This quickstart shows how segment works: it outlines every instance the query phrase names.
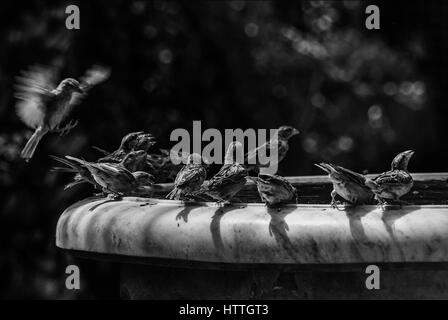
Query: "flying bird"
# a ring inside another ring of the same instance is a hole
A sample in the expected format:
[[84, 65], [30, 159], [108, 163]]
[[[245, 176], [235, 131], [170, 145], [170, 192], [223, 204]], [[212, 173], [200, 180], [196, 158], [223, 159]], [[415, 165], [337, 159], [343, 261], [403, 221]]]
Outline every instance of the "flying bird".
[[262, 200], [266, 205], [271, 206], [291, 201], [294, 197], [297, 201], [297, 189], [288, 181], [284, 178], [280, 176], [276, 175], [265, 174], [261, 174], [257, 177], [247, 177], [256, 183], [258, 192]]
[[415, 151], [407, 150], [397, 155], [393, 160], [391, 164], [391, 170], [383, 173], [373, 179], [367, 179], [365, 183], [372, 191], [375, 195], [376, 200], [382, 205], [386, 203], [386, 199], [397, 202], [404, 203], [399, 198], [408, 193], [411, 189], [413, 185], [413, 179], [408, 170], [408, 164]]
[[245, 167], [240, 164], [237, 160], [240, 155], [242, 160], [243, 152], [243, 145], [239, 142], [232, 142], [229, 146], [226, 154], [224, 164], [221, 168], [218, 173], [213, 176], [210, 180], [206, 182], [199, 192], [208, 196], [220, 202], [224, 202], [229, 201], [244, 187], [248, 173]]
[[340, 166], [335, 165], [328, 163], [315, 164], [315, 165], [326, 172], [333, 185], [333, 189], [331, 193], [331, 207], [338, 209], [335, 198], [337, 194], [352, 204], [357, 204], [369, 202], [374, 196], [370, 188], [365, 185], [366, 178], [362, 175]]
[[72, 78], [67, 78], [61, 81], [57, 88], [54, 84], [56, 71], [50, 68], [36, 67], [32, 68], [28, 71], [22, 72], [22, 76], [17, 77], [16, 91], [15, 96], [18, 100], [16, 107], [16, 111], [19, 117], [26, 125], [35, 130], [33, 134], [25, 146], [21, 153], [21, 157], [28, 161], [32, 158], [39, 142], [48, 132], [58, 132], [62, 134], [67, 133], [78, 124], [72, 121], [62, 128], [60, 126], [69, 115], [74, 106], [80, 103], [82, 99], [92, 87], [104, 81], [108, 78], [110, 73], [109, 69], [103, 67], [95, 66], [86, 72], [84, 76], [78, 81]]
[[[250, 151], [245, 155], [244, 159], [244, 163], [248, 169], [252, 166], [261, 167], [259, 168], [267, 167], [271, 165], [277, 164], [282, 161], [285, 157], [289, 149], [289, 145], [288, 142], [290, 138], [300, 133], [300, 131], [290, 126], [280, 126], [277, 130], [275, 135], [268, 141], [262, 145]], [[278, 156], [273, 163], [261, 164], [259, 160], [259, 154], [268, 155], [271, 157], [276, 154]]]
[[200, 154], [194, 153], [188, 156], [187, 162], [183, 168], [179, 171], [174, 182], [174, 187], [172, 191], [165, 196], [170, 199], [175, 199], [177, 200], [194, 192], [198, 190], [201, 186], [206, 178], [206, 171], [203, 165], [201, 164], [202, 160]]
[[99, 185], [103, 188], [103, 191], [116, 197], [132, 194], [152, 185], [153, 183], [153, 178], [149, 173], [138, 171], [133, 173], [123, 167], [123, 166], [111, 163], [96, 163], [90, 162], [70, 156], [66, 156], [67, 159], [75, 162], [87, 168], [95, 181]]

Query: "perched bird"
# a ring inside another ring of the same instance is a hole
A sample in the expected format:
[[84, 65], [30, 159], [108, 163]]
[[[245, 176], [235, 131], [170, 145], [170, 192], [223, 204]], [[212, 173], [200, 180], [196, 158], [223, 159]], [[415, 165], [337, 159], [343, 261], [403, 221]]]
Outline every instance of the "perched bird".
[[148, 173], [139, 171], [132, 173], [120, 165], [108, 163], [96, 163], [90, 162], [70, 156], [66, 156], [67, 159], [75, 162], [87, 168], [92, 176], [96, 183], [102, 187], [104, 192], [117, 196], [120, 196], [134, 193], [145, 187], [151, 186], [153, 183], [153, 177]]
[[391, 164], [391, 170], [383, 173], [373, 179], [366, 179], [365, 183], [372, 191], [375, 195], [376, 200], [381, 204], [384, 204], [386, 199], [392, 200], [396, 202], [404, 202], [398, 199], [409, 192], [413, 185], [413, 179], [407, 169], [410, 159], [413, 155], [415, 151], [409, 150], [396, 155]]
[[155, 138], [151, 134], [147, 134], [141, 131], [130, 133], [123, 137], [121, 142], [119, 148], [111, 153], [103, 150], [97, 147], [93, 147], [97, 150], [106, 155], [97, 161], [99, 162], [118, 162], [122, 161], [129, 152], [134, 151], [142, 150], [147, 152], [151, 146], [153, 146], [156, 142]]
[[179, 171], [174, 182], [174, 188], [166, 197], [170, 199], [174, 199], [178, 200], [180, 198], [196, 191], [200, 188], [206, 178], [206, 171], [202, 164], [201, 165], [202, 160], [200, 154], [194, 153], [188, 156], [187, 162], [183, 168]]
[[123, 167], [130, 171], [130, 172], [145, 171], [145, 170], [147, 166], [147, 155], [146, 151], [142, 150], [136, 150], [128, 153], [120, 163]]
[[247, 177], [256, 183], [258, 192], [262, 200], [266, 205], [271, 206], [282, 203], [287, 202], [295, 198], [297, 199], [297, 189], [288, 181], [284, 178], [280, 176], [276, 175], [265, 174], [261, 174], [257, 177]]
[[370, 188], [365, 185], [366, 178], [362, 175], [340, 166], [327, 163], [314, 164], [327, 173], [333, 185], [333, 189], [331, 193], [331, 199], [332, 197], [331, 205], [333, 208], [337, 208], [335, 197], [338, 195], [353, 204], [365, 203], [371, 200], [374, 196]]
[[[55, 171], [75, 173], [75, 175], [72, 182], [66, 185], [63, 189], [67, 189], [71, 187], [80, 183], [86, 182], [90, 183], [98, 189], [99, 185], [95, 180], [90, 172], [85, 165], [79, 164], [78, 162], [63, 158], [55, 156], [50, 156], [55, 160], [61, 163], [66, 165], [66, 167], [56, 167], [52, 169]], [[146, 164], [146, 157], [147, 155], [145, 151], [139, 150], [141, 151], [132, 151], [126, 155], [126, 156], [119, 164], [111, 163], [111, 165], [121, 166], [131, 172], [131, 173], [139, 171], [142, 171]]]
[[67, 160], [69, 159], [62, 158], [52, 155], [50, 155], [53, 159], [67, 166], [65, 167], [53, 167], [51, 171], [74, 173], [73, 181], [64, 186], [64, 190], [65, 190], [81, 183], [89, 183], [93, 185], [96, 189], [101, 189], [101, 186], [97, 184], [89, 170], [85, 166], [78, 163], [78, 162]]
[[36, 67], [27, 72], [23, 72], [23, 76], [17, 77], [16, 92], [15, 96], [19, 100], [16, 106], [16, 111], [21, 120], [29, 127], [35, 129], [34, 133], [25, 146], [21, 153], [21, 157], [28, 161], [32, 158], [38, 144], [45, 134], [52, 132], [66, 133], [76, 126], [78, 122], [71, 122], [61, 129], [60, 125], [68, 116], [75, 105], [79, 104], [82, 99], [93, 86], [105, 80], [109, 77], [109, 70], [105, 68], [96, 66], [88, 70], [84, 76], [79, 81], [69, 78], [62, 80], [59, 85], [54, 89], [55, 70]]
[[[288, 140], [292, 137], [300, 133], [300, 131], [290, 126], [282, 126], [277, 129], [275, 136], [268, 141], [262, 145], [250, 151], [245, 155], [244, 159], [244, 163], [249, 167], [254, 164], [260, 167], [267, 167], [270, 165], [277, 164], [284, 159], [289, 149]], [[272, 155], [277, 154], [277, 159], [273, 163], [265, 164], [261, 164], [258, 157], [260, 153], [266, 155], [270, 155], [272, 158]]]
[[[244, 186], [246, 182], [246, 178], [248, 174], [244, 166], [237, 162], [238, 156], [243, 156], [243, 148], [241, 142], [232, 142], [229, 146], [226, 154], [224, 164], [221, 168], [218, 173], [214, 175], [211, 179], [204, 184], [199, 193], [207, 195], [219, 202], [223, 202], [231, 200]], [[236, 153], [236, 159], [234, 156]]]

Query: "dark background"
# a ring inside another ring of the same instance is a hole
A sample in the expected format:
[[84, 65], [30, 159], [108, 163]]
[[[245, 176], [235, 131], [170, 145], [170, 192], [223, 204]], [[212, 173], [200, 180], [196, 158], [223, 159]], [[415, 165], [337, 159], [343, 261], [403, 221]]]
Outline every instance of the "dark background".
[[[191, 129], [193, 120], [202, 120], [202, 128], [275, 128], [283, 124], [293, 125], [303, 132], [290, 141], [291, 150], [280, 166], [281, 175], [303, 175], [322, 174], [312, 163], [329, 161], [360, 171], [378, 172], [386, 170], [395, 154], [408, 148], [417, 151], [409, 166], [412, 172], [447, 171], [448, 155], [444, 142], [448, 129], [445, 125], [447, 89], [448, 35], [448, 4], [443, 1], [332, 1], [245, 2], [241, 1], [73, 1], [0, 1], [0, 297], [7, 298], [118, 298], [118, 284], [109, 277], [117, 274], [118, 266], [71, 259], [54, 247], [54, 232], [58, 216], [67, 206], [91, 194], [92, 190], [86, 186], [63, 192], [63, 185], [71, 178], [48, 172], [53, 163], [48, 154], [69, 154], [94, 160], [98, 155], [90, 146], [97, 145], [109, 150], [116, 148], [122, 136], [130, 131], [147, 130], [158, 136], [159, 147], [170, 147], [169, 134], [175, 128]], [[78, 77], [93, 64], [108, 65], [112, 70], [111, 79], [93, 90], [87, 99], [72, 114], [81, 123], [67, 137], [46, 136], [33, 159], [28, 165], [19, 158], [20, 151], [31, 132], [15, 115], [13, 91], [14, 77], [33, 64], [58, 66], [61, 77]], [[72, 262], [80, 265], [82, 276], [81, 290], [74, 292], [65, 290], [65, 267]], [[368, 31], [365, 27], [365, 6], [376, 3], [381, 9], [381, 30]], [[81, 30], [65, 30], [65, 6], [78, 3], [81, 11]]]

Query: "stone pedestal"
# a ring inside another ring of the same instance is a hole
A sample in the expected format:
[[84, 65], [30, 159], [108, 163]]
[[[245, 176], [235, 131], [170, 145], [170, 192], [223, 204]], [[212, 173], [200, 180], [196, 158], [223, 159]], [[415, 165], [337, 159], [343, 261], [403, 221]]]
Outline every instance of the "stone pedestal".
[[[448, 298], [448, 205], [418, 204], [427, 201], [431, 192], [425, 181], [416, 182], [417, 190], [430, 191], [414, 193], [417, 204], [403, 207], [388, 207], [385, 211], [374, 205], [344, 208], [340, 211], [330, 208], [328, 204], [288, 204], [278, 208], [268, 208], [259, 203], [237, 203], [222, 207], [214, 203], [185, 203], [178, 201], [129, 197], [118, 201], [96, 198], [87, 199], [71, 206], [60, 217], [56, 233], [56, 245], [62, 249], [94, 259], [111, 259], [122, 264], [121, 292], [122, 298], [141, 299], [271, 299], [382, 298], [386, 299], [405, 298]], [[368, 290], [365, 285], [366, 278], [365, 267], [372, 264], [380, 267], [380, 290]]]

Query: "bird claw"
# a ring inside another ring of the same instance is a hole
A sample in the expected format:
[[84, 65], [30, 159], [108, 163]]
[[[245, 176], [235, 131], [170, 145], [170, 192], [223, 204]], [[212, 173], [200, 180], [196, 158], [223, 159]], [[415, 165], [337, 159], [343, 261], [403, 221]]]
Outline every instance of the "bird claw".
[[71, 120], [68, 124], [61, 128], [59, 127], [56, 128], [55, 132], [59, 133], [60, 136], [62, 136], [66, 135], [74, 128], [79, 124], [78, 120]]
[[381, 206], [382, 211], [386, 211], [386, 206], [389, 204], [384, 200], [379, 197], [380, 196], [375, 196], [375, 198], [380, 206]]
[[121, 199], [122, 197], [122, 195], [118, 194], [111, 193], [107, 195], [107, 198], [113, 201], [117, 201]]
[[338, 202], [333, 200], [330, 205], [332, 206], [330, 207], [339, 211], [344, 211], [338, 207], [337, 203]]

